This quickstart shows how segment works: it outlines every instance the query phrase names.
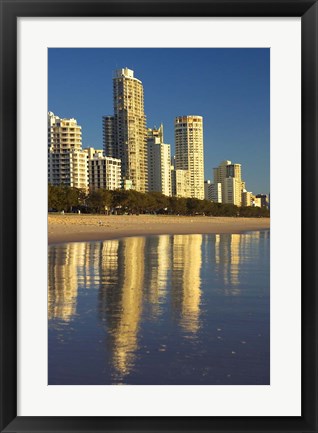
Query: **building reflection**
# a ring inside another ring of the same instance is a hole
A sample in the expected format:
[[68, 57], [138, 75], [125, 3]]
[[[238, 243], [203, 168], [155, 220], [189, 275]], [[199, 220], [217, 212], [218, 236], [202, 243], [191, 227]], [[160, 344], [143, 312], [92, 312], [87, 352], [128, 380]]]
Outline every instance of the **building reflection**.
[[142, 320], [154, 324], [159, 320], [164, 320], [170, 305], [173, 318], [186, 336], [193, 336], [200, 328], [202, 302], [201, 287], [202, 263], [206, 267], [212, 267], [215, 279], [223, 282], [222, 289], [225, 295], [236, 296], [241, 295], [244, 264], [251, 260], [255, 254], [267, 260], [268, 251], [263, 250], [269, 244], [261, 240], [270, 236], [268, 231], [243, 234], [192, 235], [157, 236], [145, 238], [139, 237], [101, 242], [73, 243], [49, 247], [48, 268], [48, 320], [60, 320], [64, 322], [70, 322], [77, 312], [77, 297], [86, 290], [96, 290], [98, 294], [98, 302], [97, 307], [99, 323], [105, 333], [108, 362], [110, 362], [117, 381], [129, 374], [134, 367], [140, 347], [140, 331]]
[[144, 258], [145, 238], [128, 238], [122, 241], [122, 255], [120, 258], [120, 269], [121, 275], [119, 289], [121, 293], [120, 308], [120, 313], [117, 317], [114, 328], [111, 331], [113, 338], [113, 359], [115, 368], [122, 374], [126, 374], [133, 362], [134, 357], [134, 353], [138, 346], [137, 337], [140, 319], [142, 312], [142, 299], [144, 280]]
[[175, 316], [179, 318], [181, 327], [186, 331], [194, 333], [199, 329], [200, 304], [201, 294], [201, 280], [200, 276], [202, 261], [202, 253], [201, 249], [202, 241], [202, 235], [177, 235], [173, 236], [173, 249], [172, 272], [172, 286], [171, 290], [172, 304]]
[[67, 322], [71, 320], [73, 315], [76, 313], [76, 304], [78, 289], [78, 276], [77, 269], [80, 256], [85, 244], [68, 244], [61, 246], [50, 246], [48, 253], [48, 320], [57, 318]]
[[145, 273], [147, 280], [144, 290], [144, 299], [149, 307], [149, 314], [153, 320], [159, 317], [162, 311], [162, 305], [165, 301], [167, 293], [168, 276], [168, 272], [170, 268], [171, 258], [171, 240], [169, 235], [164, 235], [162, 236], [150, 237], [146, 238]]
[[[127, 238], [120, 240], [116, 252], [113, 250], [113, 257], [109, 265], [107, 278], [105, 270], [103, 271], [104, 284], [100, 286], [99, 297], [99, 316], [101, 321], [106, 324], [107, 332], [107, 347], [111, 354], [112, 362], [117, 380], [129, 373], [134, 363], [135, 353], [138, 348], [138, 334], [142, 311], [143, 303], [144, 276], [145, 260], [145, 238], [139, 237], [134, 238]], [[107, 248], [103, 251], [107, 256]], [[106, 259], [104, 258], [104, 264], [106, 264]]]
[[72, 243], [61, 245], [54, 245], [49, 247], [48, 256], [48, 319], [60, 319], [69, 322], [76, 313], [76, 308], [78, 292], [81, 289], [99, 288], [112, 282], [117, 275], [118, 263], [118, 240], [103, 242]]
[[240, 250], [241, 246], [241, 235], [237, 234], [215, 234], [215, 267], [217, 276], [223, 280], [225, 294], [235, 296], [240, 295], [241, 291], [239, 286], [240, 282], [240, 275], [239, 277], [241, 258]]
[[253, 260], [253, 255], [258, 254], [255, 250], [260, 248], [262, 244], [260, 241], [264, 236], [269, 236], [269, 232], [249, 232], [251, 233], [239, 234], [216, 234], [214, 245], [212, 243], [212, 249], [214, 246], [215, 254], [215, 270], [217, 277], [223, 280], [225, 295], [236, 296], [241, 295], [241, 286], [240, 275], [243, 270], [243, 265]]
[[77, 298], [79, 290], [98, 289], [98, 308], [100, 320], [105, 327], [108, 345], [115, 371], [120, 375], [127, 375], [133, 366], [135, 353], [138, 348], [138, 332], [144, 303], [148, 307], [147, 317], [154, 322], [163, 310], [163, 306], [167, 299], [169, 285], [173, 300], [172, 304], [178, 317], [180, 325], [186, 332], [196, 332], [199, 327], [200, 303], [201, 292], [200, 287], [200, 273], [202, 257], [201, 249], [202, 235], [170, 236], [164, 236], [144, 238], [140, 237], [89, 243], [75, 243], [49, 247], [49, 276], [48, 315], [49, 319], [59, 319], [69, 322], [76, 313]]

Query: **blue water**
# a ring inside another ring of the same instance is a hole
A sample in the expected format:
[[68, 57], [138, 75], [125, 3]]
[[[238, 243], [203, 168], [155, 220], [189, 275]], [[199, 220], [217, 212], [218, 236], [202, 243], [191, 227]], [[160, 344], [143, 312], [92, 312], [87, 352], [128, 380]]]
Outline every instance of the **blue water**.
[[74, 243], [50, 246], [48, 265], [48, 384], [178, 384], [257, 385], [270, 383], [270, 267], [270, 231], [261, 231], [242, 234], [172, 235], [127, 238], [100, 242]]

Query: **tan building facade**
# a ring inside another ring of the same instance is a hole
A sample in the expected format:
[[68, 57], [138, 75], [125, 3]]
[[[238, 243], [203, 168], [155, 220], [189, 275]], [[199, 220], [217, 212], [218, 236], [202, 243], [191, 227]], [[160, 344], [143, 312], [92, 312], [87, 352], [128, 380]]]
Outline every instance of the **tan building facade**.
[[252, 204], [252, 193], [245, 190], [242, 193], [242, 206], [251, 206]]
[[142, 82], [138, 79], [134, 77], [134, 71], [126, 68], [116, 70], [113, 80], [114, 116], [104, 116], [103, 120], [104, 148], [106, 156], [121, 159], [122, 178], [125, 185], [128, 180], [132, 185], [132, 189], [141, 192], [147, 192], [148, 188], [147, 157], [147, 141], [146, 118], [144, 111], [144, 92]]
[[81, 189], [87, 190], [88, 186], [88, 156], [82, 149], [82, 138], [81, 127], [74, 118], [67, 119], [63, 119], [50, 112], [48, 114], [48, 183], [52, 185], [65, 185]]
[[260, 207], [260, 208], [262, 207], [261, 198], [257, 197], [256, 198], [253, 194], [251, 197], [251, 206], [256, 207]]
[[205, 180], [204, 183], [204, 188], [205, 200], [213, 201], [212, 200], [212, 184], [210, 180]]
[[231, 161], [227, 160], [226, 160], [222, 162], [221, 162], [219, 166], [213, 169], [213, 173], [214, 183], [220, 183], [222, 184], [227, 176], [227, 166], [231, 164]]
[[214, 183], [216, 182], [212, 182], [211, 185], [211, 189], [212, 201], [216, 203], [222, 203], [222, 185], [220, 182]]
[[233, 163], [229, 160], [225, 160], [217, 167], [213, 169], [214, 179], [214, 184], [221, 184], [222, 196], [222, 203], [227, 203], [234, 204], [238, 206], [242, 206], [242, 193], [245, 188], [245, 183], [242, 179], [242, 175], [241, 164]]
[[159, 192], [167, 196], [172, 196], [171, 177], [171, 157], [170, 144], [165, 144], [163, 137], [163, 125], [161, 125], [159, 129], [155, 129], [148, 128], [147, 137], [147, 143], [148, 147], [147, 151], [148, 155], [148, 191]]
[[241, 181], [234, 177], [230, 177], [225, 179], [223, 184], [224, 186], [224, 199], [223, 203], [232, 204], [236, 205], [237, 206], [241, 206], [242, 204], [242, 196], [241, 185]]
[[176, 169], [174, 175], [175, 173], [176, 197], [181, 197], [186, 198], [191, 197], [190, 177], [190, 173], [189, 170], [180, 170]]
[[197, 116], [190, 115], [186, 116], [180, 116], [175, 118], [175, 148], [176, 152], [175, 159], [175, 170], [187, 170], [189, 173], [189, 193], [188, 197], [204, 199], [204, 163], [203, 140], [203, 120], [202, 116]]

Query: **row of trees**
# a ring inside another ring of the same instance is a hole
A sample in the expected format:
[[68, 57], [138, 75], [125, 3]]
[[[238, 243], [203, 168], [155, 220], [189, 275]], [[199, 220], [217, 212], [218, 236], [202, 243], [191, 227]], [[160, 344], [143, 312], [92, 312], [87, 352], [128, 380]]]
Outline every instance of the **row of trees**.
[[214, 203], [207, 200], [202, 200], [191, 198], [185, 198], [169, 197], [157, 192], [142, 193], [132, 190], [118, 190], [112, 191], [101, 189], [87, 193], [82, 190], [63, 185], [59, 186], [48, 185], [48, 205], [49, 211], [58, 211], [73, 212], [80, 211], [84, 213], [111, 213], [122, 214], [127, 213], [131, 214], [150, 213], [160, 214], [189, 215], [225, 216], [260, 217], [269, 217], [269, 210], [265, 208], [251, 207], [240, 207], [230, 204], [226, 204]]

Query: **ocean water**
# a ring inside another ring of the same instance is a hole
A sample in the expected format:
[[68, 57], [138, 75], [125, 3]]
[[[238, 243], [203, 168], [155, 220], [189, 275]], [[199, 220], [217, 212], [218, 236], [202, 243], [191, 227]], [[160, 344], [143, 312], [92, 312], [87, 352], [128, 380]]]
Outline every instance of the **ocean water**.
[[134, 237], [106, 241], [62, 244], [49, 246], [48, 263], [48, 384], [103, 385], [107, 384], [192, 385], [260, 385], [270, 384], [270, 231], [266, 230], [242, 234], [168, 235], [145, 237]]

